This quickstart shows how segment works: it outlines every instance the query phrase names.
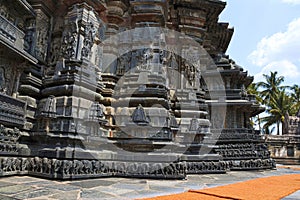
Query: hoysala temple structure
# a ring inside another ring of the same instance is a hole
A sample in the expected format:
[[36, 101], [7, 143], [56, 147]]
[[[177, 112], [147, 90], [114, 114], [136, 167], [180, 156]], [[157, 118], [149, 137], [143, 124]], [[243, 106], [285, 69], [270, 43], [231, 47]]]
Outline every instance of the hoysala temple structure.
[[113, 176], [178, 179], [185, 178], [187, 174], [222, 173], [231, 170], [255, 170], [275, 168], [275, 162], [271, 159], [267, 146], [259, 133], [255, 132], [250, 122], [250, 118], [264, 111], [255, 101], [255, 97], [247, 94], [246, 89], [253, 79], [248, 73], [225, 54], [234, 30], [228, 27], [228, 23], [220, 23], [218, 18], [227, 3], [217, 0], [17, 0], [12, 1], [0, 0], [0, 176], [17, 175], [30, 175], [54, 179], [70, 179]]
[[266, 139], [267, 144], [268, 144], [271, 155], [271, 157], [275, 159], [277, 163], [284, 164], [289, 164], [296, 165], [300, 163], [300, 109], [296, 115], [297, 116], [290, 116], [286, 113], [284, 122], [283, 124], [282, 135], [268, 135]]

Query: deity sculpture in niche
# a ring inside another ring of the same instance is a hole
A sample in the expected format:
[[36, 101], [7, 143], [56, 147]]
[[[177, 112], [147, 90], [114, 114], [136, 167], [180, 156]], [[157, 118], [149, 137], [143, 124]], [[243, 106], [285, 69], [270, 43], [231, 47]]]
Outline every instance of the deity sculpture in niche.
[[117, 75], [124, 75], [130, 61], [130, 57], [126, 55], [124, 55], [119, 58], [118, 59], [118, 64]]
[[185, 61], [184, 60], [184, 65], [185, 69], [184, 67], [186, 77], [188, 82], [187, 87], [194, 86], [195, 84], [196, 75], [196, 71], [195, 67], [190, 65], [190, 64]]
[[50, 20], [48, 16], [39, 10], [37, 10], [37, 15], [38, 15], [36, 23], [36, 42], [35, 53], [37, 57], [38, 58], [44, 61], [46, 60], [48, 45], [49, 34], [50, 26]]
[[0, 68], [0, 92], [3, 93], [5, 89], [5, 84], [4, 69], [2, 68]]
[[25, 51], [26, 51], [31, 54], [34, 55], [34, 48], [35, 32], [35, 20], [33, 19], [31, 19], [26, 21], [26, 30], [24, 40], [24, 47]]
[[143, 105], [139, 105], [134, 111], [132, 115], [132, 121], [137, 124], [140, 125], [147, 125], [149, 124], [149, 120], [142, 106]]
[[94, 43], [95, 38], [97, 31], [96, 27], [94, 26], [92, 22], [90, 22], [86, 25], [85, 30], [85, 34], [83, 43], [83, 47], [81, 53], [82, 58], [89, 58], [91, 55], [91, 49]]
[[65, 30], [63, 37], [61, 52], [62, 52], [64, 58], [67, 59], [75, 59], [76, 57], [76, 50], [78, 38], [78, 25], [77, 21], [73, 22], [69, 22], [69, 24]]
[[153, 57], [153, 50], [151, 49], [144, 49], [143, 51], [142, 60], [142, 64], [145, 65], [149, 65], [151, 60]]

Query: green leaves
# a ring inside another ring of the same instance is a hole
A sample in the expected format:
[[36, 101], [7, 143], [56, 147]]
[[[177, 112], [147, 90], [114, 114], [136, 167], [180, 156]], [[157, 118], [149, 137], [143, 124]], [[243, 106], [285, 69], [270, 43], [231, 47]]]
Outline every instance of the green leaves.
[[247, 89], [248, 93], [251, 94], [256, 95], [256, 101], [262, 105], [266, 106], [266, 112], [268, 116], [262, 118], [261, 121], [264, 125], [263, 127], [266, 133], [271, 133], [270, 129], [275, 123], [277, 127], [277, 134], [279, 134], [279, 128], [282, 123], [282, 133], [285, 133], [287, 130], [284, 129], [286, 121], [285, 118], [289, 115], [296, 115], [296, 114], [300, 108], [300, 89], [298, 85], [291, 86], [283, 86], [284, 80], [284, 76], [278, 76], [278, 72], [270, 72], [270, 76], [265, 74], [263, 76], [265, 80], [257, 83], [252, 83]]

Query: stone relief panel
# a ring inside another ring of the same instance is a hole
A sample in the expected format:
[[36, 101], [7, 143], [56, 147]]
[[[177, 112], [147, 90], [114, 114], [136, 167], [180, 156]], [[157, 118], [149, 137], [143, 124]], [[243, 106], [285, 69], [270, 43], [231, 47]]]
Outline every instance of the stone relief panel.
[[117, 75], [124, 75], [126, 71], [130, 70], [129, 69], [130, 63], [131, 58], [129, 53], [129, 55], [127, 54], [124, 55], [119, 57], [118, 60]]
[[92, 54], [91, 49], [94, 44], [95, 39], [97, 31], [97, 29], [92, 22], [89, 22], [85, 27], [84, 35], [83, 46], [81, 52], [81, 54], [82, 58], [86, 58], [88, 59], [91, 55]]
[[0, 55], [0, 92], [4, 94], [10, 95], [13, 89], [14, 82], [13, 84], [12, 80], [13, 82], [13, 69], [12, 62], [4, 58], [4, 55]]
[[46, 61], [48, 45], [49, 34], [50, 28], [50, 19], [44, 12], [40, 10], [36, 10], [37, 15], [36, 20], [36, 42], [35, 53], [37, 58], [43, 61]]
[[35, 19], [31, 19], [26, 21], [26, 25], [24, 41], [24, 50], [31, 54], [31, 55], [35, 55], [35, 46], [36, 28], [36, 23]]
[[100, 66], [101, 58], [102, 51], [98, 47], [100, 41], [104, 39], [104, 35], [103, 35], [105, 27], [104, 24], [91, 7], [84, 3], [82, 4], [76, 4], [71, 7], [69, 12], [66, 14], [64, 23], [65, 28], [63, 32], [62, 39], [61, 53], [63, 58], [69, 60], [87, 60], [91, 62], [97, 66]]
[[4, 92], [5, 84], [5, 77], [4, 68], [1, 67], [0, 70], [0, 91], [3, 92]]
[[186, 80], [186, 88], [195, 88], [200, 86], [201, 71], [200, 66], [200, 53], [197, 49], [190, 47], [188, 48], [184, 48], [182, 51], [182, 58], [186, 58], [182, 60], [182, 69], [180, 69], [184, 72]]
[[77, 21], [73, 22], [69, 22], [69, 24], [67, 25], [63, 34], [62, 45], [61, 50], [63, 58], [68, 59], [74, 59], [76, 58], [76, 54], [78, 38], [78, 26]]
[[51, 45], [51, 48], [49, 53], [48, 62], [51, 65], [55, 65], [58, 60], [60, 56], [61, 40], [61, 38], [53, 38]]

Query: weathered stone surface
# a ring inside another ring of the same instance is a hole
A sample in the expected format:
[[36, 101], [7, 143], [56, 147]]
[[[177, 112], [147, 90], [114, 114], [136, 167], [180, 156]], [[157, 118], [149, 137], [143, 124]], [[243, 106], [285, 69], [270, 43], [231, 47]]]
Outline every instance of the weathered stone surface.
[[[75, 179], [117, 176], [122, 177], [173, 179], [184, 179], [187, 174], [224, 173], [229, 170], [250, 170], [275, 168], [275, 164], [261, 138], [251, 127], [250, 118], [263, 111], [251, 96], [246, 93], [245, 88], [254, 80], [246, 72], [225, 54], [234, 30], [228, 28], [228, 24], [218, 22], [218, 18], [225, 6], [225, 2], [202, 0], [150, 1], [137, 1], [119, 0], [109, 1], [29, 0], [20, 2], [2, 1], [0, 16], [0, 116], [0, 176], [19, 175], [30, 175], [53, 179]], [[47, 191], [42, 190], [30, 194], [32, 198], [47, 195]], [[82, 192], [83, 197], [92, 195], [88, 192]], [[107, 194], [94, 193], [94, 196]], [[66, 190], [77, 190], [71, 187]], [[88, 188], [90, 183], [86, 182]]]

